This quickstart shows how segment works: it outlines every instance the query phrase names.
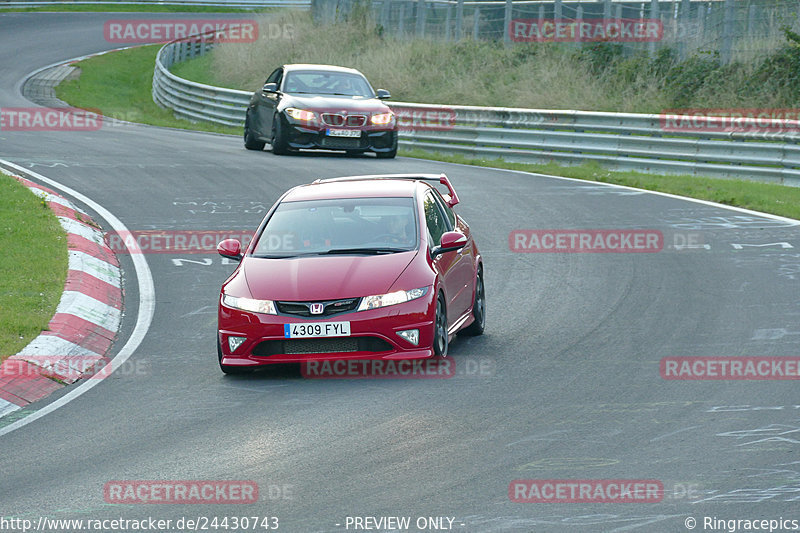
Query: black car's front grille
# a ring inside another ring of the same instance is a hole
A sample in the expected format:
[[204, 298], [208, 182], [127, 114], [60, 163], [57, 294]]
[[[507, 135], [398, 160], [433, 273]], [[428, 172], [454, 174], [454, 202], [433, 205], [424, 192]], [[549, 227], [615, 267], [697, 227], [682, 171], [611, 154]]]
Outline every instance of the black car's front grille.
[[331, 126], [341, 126], [360, 127], [365, 125], [367, 121], [367, 116], [359, 114], [351, 115], [346, 115], [335, 113], [322, 113], [322, 119], [325, 124]]
[[[303, 302], [281, 301], [276, 302], [278, 310], [281, 314], [285, 314], [306, 317], [324, 317], [356, 309], [361, 298], [352, 298], [350, 299], [345, 299], [316, 302]], [[322, 313], [312, 313], [312, 306], [321, 304], [322, 308]]]
[[366, 124], [366, 115], [350, 115], [346, 117], [346, 122], [347, 126], [356, 127], [360, 127]]
[[320, 145], [325, 148], [340, 149], [353, 149], [362, 148], [362, 142], [360, 138], [348, 138], [326, 137], [322, 137], [320, 141]]
[[384, 352], [393, 350], [392, 345], [383, 339], [376, 337], [330, 337], [326, 338], [292, 339], [262, 341], [252, 351], [252, 356], [266, 357], [278, 355], [328, 354], [358, 352]]
[[324, 123], [331, 126], [343, 126], [345, 122], [345, 118], [342, 114], [328, 113], [324, 113], [321, 115]]

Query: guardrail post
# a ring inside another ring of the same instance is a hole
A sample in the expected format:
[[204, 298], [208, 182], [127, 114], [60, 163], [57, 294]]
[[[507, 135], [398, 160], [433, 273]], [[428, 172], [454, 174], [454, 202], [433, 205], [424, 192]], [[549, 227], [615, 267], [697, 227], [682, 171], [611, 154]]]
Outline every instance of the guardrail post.
[[476, 5], [473, 12], [474, 13], [473, 20], [473, 40], [477, 41], [479, 38], [480, 13], [480, 8]]
[[754, 36], [756, 28], [756, 6], [752, 4], [749, 7], [747, 32], [749, 36]]
[[399, 12], [399, 18], [397, 32], [399, 36], [403, 37], [405, 33], [404, 25], [405, 21], [405, 6], [406, 4], [404, 0], [400, 5]]
[[417, 5], [417, 18], [416, 33], [418, 37], [422, 38], [425, 34], [425, 28], [426, 4], [426, 0], [418, 0]]
[[[650, 19], [660, 20], [659, 9], [659, 0], [651, 0], [649, 16]], [[656, 44], [655, 39], [648, 44], [649, 54], [651, 57], [655, 56], [656, 48]]]
[[505, 0], [504, 23], [504, 31], [503, 36], [504, 43], [507, 47], [511, 42], [511, 35], [512, 7], [512, 0]]
[[380, 23], [383, 27], [385, 29], [389, 27], [390, 14], [391, 6], [391, 0], [383, 0], [381, 6], [381, 21]]
[[732, 45], [735, 16], [735, 9], [734, 0], [724, 0], [724, 13], [723, 26], [722, 45], [720, 51], [720, 60], [722, 64], [727, 64], [731, 61], [732, 51]]
[[448, 3], [446, 6], [445, 33], [444, 37], [446, 42], [450, 41], [451, 33], [452, 13], [451, 15], [452, 10], [452, 6]]
[[456, 19], [455, 40], [460, 41], [463, 37], [463, 14], [464, 0], [458, 0], [456, 10]]

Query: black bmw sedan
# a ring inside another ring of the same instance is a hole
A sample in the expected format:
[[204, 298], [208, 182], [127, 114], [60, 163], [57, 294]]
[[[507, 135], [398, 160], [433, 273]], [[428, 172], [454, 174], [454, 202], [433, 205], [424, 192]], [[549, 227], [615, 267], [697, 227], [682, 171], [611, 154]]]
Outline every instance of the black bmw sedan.
[[390, 97], [389, 91], [380, 89], [375, 91], [363, 74], [354, 69], [325, 65], [293, 64], [280, 66], [272, 72], [261, 89], [253, 93], [247, 110], [244, 131], [244, 144], [247, 149], [262, 150], [266, 143], [271, 143], [273, 154], [280, 155], [292, 151], [303, 149], [345, 150], [349, 155], [373, 151], [378, 158], [394, 158], [397, 151], [397, 121], [395, 115], [382, 100]]

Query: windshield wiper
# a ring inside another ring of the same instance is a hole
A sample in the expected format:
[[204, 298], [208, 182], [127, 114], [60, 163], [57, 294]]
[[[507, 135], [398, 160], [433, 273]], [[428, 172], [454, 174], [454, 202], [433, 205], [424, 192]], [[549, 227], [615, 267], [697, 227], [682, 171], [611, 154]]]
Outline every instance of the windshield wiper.
[[252, 257], [258, 258], [269, 259], [281, 259], [299, 257], [297, 256], [313, 255], [309, 253], [301, 253], [299, 254], [285, 254], [287, 255], [279, 254], [252, 254]]
[[371, 254], [375, 255], [411, 251], [403, 248], [379, 247], [363, 247], [361, 248], [355, 248], [333, 249], [323, 252], [319, 252], [319, 255], [346, 254]]

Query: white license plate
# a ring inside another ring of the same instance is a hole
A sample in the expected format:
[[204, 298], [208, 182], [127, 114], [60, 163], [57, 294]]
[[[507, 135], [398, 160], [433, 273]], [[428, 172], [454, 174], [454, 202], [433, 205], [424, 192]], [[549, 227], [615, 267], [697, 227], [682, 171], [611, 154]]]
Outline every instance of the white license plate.
[[339, 337], [350, 336], [350, 322], [318, 322], [314, 323], [294, 323], [284, 324], [284, 334], [285, 338], [303, 338], [326, 337]]
[[340, 137], [359, 138], [361, 135], [361, 131], [359, 130], [333, 129], [327, 129], [326, 134], [329, 136]]

